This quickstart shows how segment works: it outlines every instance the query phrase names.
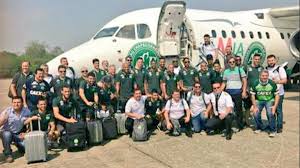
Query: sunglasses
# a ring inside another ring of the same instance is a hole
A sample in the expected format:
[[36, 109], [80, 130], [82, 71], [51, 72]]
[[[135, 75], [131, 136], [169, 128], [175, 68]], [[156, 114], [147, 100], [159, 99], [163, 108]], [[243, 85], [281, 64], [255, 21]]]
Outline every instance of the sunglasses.
[[231, 64], [235, 63], [235, 61], [229, 61], [230, 65]]
[[183, 63], [190, 63], [190, 61], [186, 61]]
[[127, 61], [133, 61], [131, 59], [127, 59]]
[[220, 87], [215, 87], [212, 89], [217, 90], [215, 89], [220, 89]]
[[193, 86], [196, 88], [200, 88], [200, 86]]
[[83, 73], [89, 72], [86, 70], [82, 70], [84, 71], [80, 71]]
[[61, 73], [65, 73], [67, 71], [58, 71]]

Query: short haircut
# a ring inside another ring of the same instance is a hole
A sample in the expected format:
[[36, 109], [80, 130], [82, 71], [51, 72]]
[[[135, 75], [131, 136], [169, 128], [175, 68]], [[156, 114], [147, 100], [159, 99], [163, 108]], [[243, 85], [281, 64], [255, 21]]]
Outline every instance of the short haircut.
[[260, 74], [260, 75], [264, 73], [270, 74], [268, 73], [270, 72], [266, 69], [265, 69], [261, 71]]
[[206, 34], [202, 37], [210, 37], [210, 35], [208, 34]]
[[200, 82], [195, 82], [193, 86], [196, 86], [197, 84], [201, 86]]
[[160, 57], [159, 60], [165, 60], [165, 57]]
[[66, 57], [62, 57], [60, 60], [61, 63], [62, 61], [63, 60], [67, 60], [67, 58]]
[[23, 100], [21, 96], [14, 96], [13, 98], [12, 96], [12, 101], [17, 99], [21, 100], [22, 103], [23, 101]]
[[100, 59], [95, 58], [92, 60], [92, 62], [93, 64], [100, 61], [98, 60]]
[[241, 56], [237, 55], [236, 54], [235, 58], [241, 58]]
[[183, 59], [183, 63], [185, 60], [189, 60], [189, 58], [188, 57], [184, 57]]
[[261, 55], [257, 53], [255, 53], [253, 57], [261, 57]]
[[63, 85], [61, 89], [62, 90], [65, 88], [71, 89], [72, 88], [68, 85]]
[[268, 54], [267, 59], [271, 58], [275, 58], [276, 60], [276, 56], [272, 54], [270, 55], [269, 56]]
[[40, 71], [44, 72], [45, 71], [41, 68], [37, 68], [35, 71], [35, 73], [36, 75], [38, 71]]
[[27, 63], [26, 62], [30, 65], [31, 65], [30, 62], [30, 61], [25, 60], [21, 62], [21, 66], [23, 63]]
[[158, 90], [156, 89], [152, 89], [151, 91], [152, 95], [153, 93], [157, 93], [158, 95]]
[[203, 61], [202, 60], [199, 64], [199, 65], [203, 64], [207, 65], [207, 62]]
[[174, 94], [175, 92], [179, 93], [181, 92], [177, 89], [176, 89], [171, 93]]
[[215, 65], [217, 64], [220, 65], [220, 62], [218, 61], [216, 61], [212, 64]]
[[222, 85], [222, 82], [218, 81], [214, 81], [213, 80], [212, 85], [217, 84]]
[[86, 75], [89, 77], [90, 76], [95, 77], [95, 74], [92, 72], [90, 72]]
[[141, 91], [141, 89], [139, 88], [135, 88], [134, 91], [134, 93], [138, 91], [142, 92]]
[[63, 65], [59, 65], [58, 68], [58, 70], [64, 68], [62, 69], [66, 69], [67, 68]]
[[40, 68], [43, 67], [48, 67], [48, 65], [46, 64], [42, 64], [41, 63]]
[[142, 57], [138, 57], [137, 60], [138, 62], [138, 60], [142, 60], [143, 62], [143, 58]]
[[38, 104], [40, 101], [44, 101], [47, 102], [47, 99], [43, 98], [39, 98], [38, 100]]
[[227, 63], [229, 63], [230, 60], [233, 59], [235, 60], [235, 57], [231, 56], [227, 59]]

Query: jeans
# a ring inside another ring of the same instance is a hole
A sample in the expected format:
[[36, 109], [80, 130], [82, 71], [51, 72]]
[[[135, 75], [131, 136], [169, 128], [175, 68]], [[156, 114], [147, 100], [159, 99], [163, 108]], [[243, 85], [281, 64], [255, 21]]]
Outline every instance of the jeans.
[[198, 133], [202, 130], [205, 130], [205, 118], [204, 113], [201, 113], [196, 116], [192, 117], [192, 123], [194, 130], [194, 132]]
[[234, 105], [234, 109], [236, 116], [236, 118], [235, 118], [239, 129], [243, 129], [244, 125], [243, 118], [244, 117], [242, 107], [242, 95], [240, 94], [236, 94], [238, 95], [231, 95]]
[[229, 134], [233, 132], [231, 130], [232, 128], [233, 114], [229, 113], [222, 121], [219, 117], [220, 116], [213, 116], [212, 118], [208, 119], [205, 125], [207, 129], [206, 131], [208, 132], [213, 130], [222, 129], [225, 127], [226, 131], [226, 134]]
[[24, 152], [25, 150], [25, 148], [23, 140], [20, 139], [18, 134], [15, 134], [9, 131], [4, 131], [1, 136], [2, 138], [2, 142], [4, 150], [3, 152], [5, 156], [11, 156], [12, 154], [12, 150], [10, 145], [11, 145], [13, 141], [16, 145], [19, 151]]
[[264, 128], [261, 118], [261, 113], [264, 107], [266, 110], [268, 120], [269, 128], [271, 132], [275, 132], [275, 116], [276, 115], [272, 114], [271, 107], [273, 106], [274, 102], [272, 101], [257, 101], [258, 110], [259, 111], [254, 114], [254, 118], [256, 123], [256, 129], [259, 130], [263, 130]]
[[283, 127], [283, 103], [284, 95], [281, 95], [279, 101], [278, 106], [276, 110], [277, 114], [277, 129], [282, 129]]

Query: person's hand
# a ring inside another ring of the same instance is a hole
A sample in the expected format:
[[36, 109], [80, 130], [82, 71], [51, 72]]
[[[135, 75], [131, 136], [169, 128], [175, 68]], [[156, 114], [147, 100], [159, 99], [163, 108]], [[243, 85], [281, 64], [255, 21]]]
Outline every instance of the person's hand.
[[72, 117], [69, 119], [68, 118], [68, 123], [76, 123], [78, 121], [76, 120]]
[[227, 114], [225, 113], [219, 113], [219, 118], [222, 120], [225, 118]]
[[207, 118], [209, 117], [209, 112], [207, 111], [204, 112], [204, 117]]
[[42, 119], [38, 116], [32, 116], [31, 119], [31, 121], [35, 120], [39, 120]]
[[164, 97], [167, 101], [169, 98], [170, 97], [166, 94], [165, 93]]
[[87, 106], [93, 106], [94, 103], [93, 102], [89, 102], [88, 101]]
[[111, 94], [110, 97], [111, 100], [115, 98], [117, 96], [115, 94]]
[[272, 114], [274, 115], [276, 112], [276, 107], [274, 106], [272, 106], [271, 109]]
[[258, 112], [258, 110], [257, 106], [251, 106], [250, 111], [252, 111], [254, 114]]
[[25, 133], [20, 133], [19, 136], [20, 139], [23, 140], [24, 140], [25, 136]]
[[28, 108], [28, 107], [27, 103], [25, 103], [22, 105], [26, 108]]
[[148, 114], [144, 117], [146, 118], [150, 118], [150, 115]]
[[247, 98], [247, 96], [248, 96], [246, 91], [243, 91], [242, 94], [242, 98]]
[[144, 115], [140, 115], [140, 113], [137, 117], [137, 119], [141, 119], [144, 118]]
[[186, 122], [187, 124], [190, 120], [190, 116], [188, 116], [184, 117], [185, 124]]
[[50, 130], [48, 133], [49, 138], [50, 137], [53, 137], [54, 135], [54, 131]]
[[172, 125], [170, 121], [166, 121], [168, 122], [165, 124], [167, 124], [167, 128], [168, 130], [172, 129], [173, 126]]

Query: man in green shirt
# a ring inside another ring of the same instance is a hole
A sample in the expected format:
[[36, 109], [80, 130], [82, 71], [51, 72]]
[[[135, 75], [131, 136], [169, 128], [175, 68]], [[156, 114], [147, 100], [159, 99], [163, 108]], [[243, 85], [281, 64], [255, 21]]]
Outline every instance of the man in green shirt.
[[198, 76], [197, 71], [194, 67], [190, 66], [190, 62], [189, 58], [185, 57], [187, 58], [183, 58], [184, 67], [179, 71], [180, 85], [181, 90], [184, 92], [184, 98], [186, 97], [186, 93], [192, 90], [193, 86], [196, 81], [198, 81]]
[[136, 65], [134, 71], [134, 76], [137, 86], [142, 92], [142, 94], [145, 94], [145, 88], [144, 90], [145, 85], [146, 71], [143, 67], [143, 60], [141, 57], [137, 59]]
[[223, 81], [223, 72], [221, 71], [221, 67], [219, 62], [216, 62], [213, 64], [214, 70], [211, 71], [211, 81], [212, 85], [214, 83], [222, 83]]
[[158, 70], [160, 73], [164, 73], [167, 69], [165, 63], [166, 62], [164, 57], [160, 57], [159, 60], [159, 65]]
[[126, 103], [128, 100], [133, 94], [134, 88], [137, 88], [137, 86], [135, 82], [135, 78], [133, 73], [131, 73], [129, 64], [127, 63], [123, 63], [122, 66], [122, 70], [117, 74], [116, 79], [116, 92], [118, 99], [119, 105], [118, 109], [122, 111], [120, 112], [124, 112]]
[[106, 105], [108, 110], [115, 112], [116, 112], [117, 108], [116, 110], [117, 103], [116, 96], [116, 89], [114, 85], [112, 85], [112, 78], [109, 77], [111, 76], [104, 76], [102, 79], [102, 85], [99, 89], [99, 93], [98, 94], [99, 98], [99, 102], [100, 104], [104, 104]]
[[101, 79], [102, 77], [106, 75], [106, 71], [105, 71], [101, 69], [100, 70], [100, 66], [99, 63], [100, 65], [99, 59], [96, 58], [92, 60], [94, 68], [91, 72], [95, 74], [96, 81], [97, 85], [98, 83]]
[[202, 90], [203, 92], [208, 94], [212, 92], [211, 76], [211, 72], [209, 70], [208, 72], [208, 67], [206, 62], [201, 62], [200, 65], [199, 76], [200, 85], [202, 86]]
[[146, 71], [145, 84], [145, 88], [146, 94], [150, 94], [154, 88], [158, 93], [161, 94], [161, 91], [160, 84], [162, 80], [162, 72], [161, 74], [157, 68], [155, 59], [151, 61], [151, 66], [147, 72]]
[[161, 119], [163, 114], [162, 111], [163, 107], [163, 103], [161, 99], [159, 99], [159, 95], [157, 90], [153, 89], [151, 92], [151, 97], [147, 98], [145, 102], [145, 111], [146, 109], [145, 115], [147, 116], [145, 116], [148, 120], [149, 121], [149, 125], [147, 125], [147, 128], [150, 130], [155, 130], [158, 125], [160, 121], [160, 117]]
[[165, 100], [169, 100], [170, 99], [172, 94], [174, 91], [179, 89], [179, 76], [174, 73], [174, 66], [173, 64], [169, 64], [168, 67], [168, 69], [164, 74], [162, 82], [162, 91], [163, 97]]
[[58, 69], [59, 76], [52, 80], [50, 84], [51, 86], [52, 88], [53, 86], [54, 92], [54, 96], [57, 97], [55, 96], [60, 96], [61, 94], [61, 90], [64, 85], [66, 85], [70, 87], [72, 91], [74, 87], [73, 81], [72, 79], [66, 76], [66, 67], [64, 65], [60, 65], [59, 64]]
[[262, 122], [261, 117], [261, 113], [264, 107], [266, 110], [266, 112], [268, 120], [268, 126], [270, 130], [269, 137], [273, 137], [275, 136], [276, 128], [276, 121], [275, 114], [279, 101], [279, 92], [276, 84], [272, 81], [267, 78], [269, 78], [269, 74], [268, 70], [263, 70], [260, 75], [260, 76], [259, 80], [255, 81], [251, 87], [250, 89], [252, 104], [253, 104], [252, 109], [253, 113], [254, 111], [254, 116], [256, 124], [256, 128], [255, 133], [259, 133], [260, 131], [265, 129]]

